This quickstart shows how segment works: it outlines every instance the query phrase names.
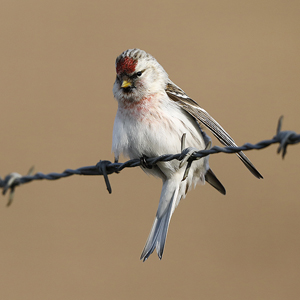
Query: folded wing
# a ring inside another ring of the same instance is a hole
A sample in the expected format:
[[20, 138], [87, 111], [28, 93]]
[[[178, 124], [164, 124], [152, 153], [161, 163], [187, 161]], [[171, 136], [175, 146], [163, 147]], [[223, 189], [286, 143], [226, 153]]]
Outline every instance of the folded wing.
[[[206, 126], [215, 136], [223, 145], [228, 146], [238, 147], [234, 141], [230, 136], [215, 119], [214, 119], [203, 109], [192, 99], [186, 95], [184, 91], [177, 86], [170, 80], [166, 88], [166, 92], [171, 99], [179, 104], [182, 108], [184, 110], [192, 116], [198, 124], [199, 126], [202, 124]], [[245, 154], [241, 150], [241, 152], [236, 153], [241, 160], [253, 175], [258, 178], [263, 178], [263, 177], [254, 166]]]

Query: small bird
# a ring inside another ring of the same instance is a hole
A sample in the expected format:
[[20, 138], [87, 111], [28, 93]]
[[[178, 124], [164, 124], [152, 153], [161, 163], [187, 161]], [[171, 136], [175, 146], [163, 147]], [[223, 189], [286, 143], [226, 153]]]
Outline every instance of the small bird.
[[[121, 153], [131, 159], [141, 159], [143, 171], [162, 179], [163, 184], [156, 216], [151, 230], [140, 258], [145, 262], [155, 249], [160, 260], [162, 257], [171, 216], [182, 198], [184, 198], [192, 185], [207, 182], [223, 194], [227, 192], [210, 168], [207, 156], [193, 162], [189, 170], [187, 178], [183, 180], [187, 162], [182, 165], [176, 160], [165, 162], [159, 162], [151, 168], [145, 164], [145, 158], [160, 156], [164, 154], [175, 154], [181, 152], [181, 139], [184, 134], [186, 135], [185, 145], [200, 150], [209, 149], [211, 144], [211, 138], [203, 131], [206, 126], [223, 145], [237, 147], [234, 141], [224, 129], [202, 108], [179, 87], [170, 80], [166, 72], [153, 56], [140, 49], [128, 49], [116, 58], [116, 78], [113, 88], [113, 93], [118, 103], [118, 107], [114, 123], [112, 149], [117, 162]], [[238, 156], [255, 177], [263, 178], [243, 152], [238, 152]]]

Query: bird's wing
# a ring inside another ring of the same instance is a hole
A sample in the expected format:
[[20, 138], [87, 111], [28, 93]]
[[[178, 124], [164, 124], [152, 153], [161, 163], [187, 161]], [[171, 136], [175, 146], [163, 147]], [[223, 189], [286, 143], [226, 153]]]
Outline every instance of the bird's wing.
[[208, 169], [205, 175], [205, 181], [215, 188], [216, 189], [222, 194], [225, 195], [226, 193], [226, 191], [223, 185], [222, 184], [215, 175], [211, 169]]
[[[176, 85], [170, 80], [169, 80], [166, 88], [166, 92], [171, 100], [175, 101], [184, 110], [188, 113], [195, 119], [199, 126], [202, 124], [206, 126], [215, 136], [220, 142], [226, 146], [232, 146], [237, 147], [234, 141], [226, 131], [222, 127], [219, 123], [215, 120], [202, 108], [192, 99], [186, 95], [184, 91]], [[247, 157], [243, 152], [238, 152], [237, 155], [242, 161], [252, 174], [258, 178], [263, 178], [262, 176]]]

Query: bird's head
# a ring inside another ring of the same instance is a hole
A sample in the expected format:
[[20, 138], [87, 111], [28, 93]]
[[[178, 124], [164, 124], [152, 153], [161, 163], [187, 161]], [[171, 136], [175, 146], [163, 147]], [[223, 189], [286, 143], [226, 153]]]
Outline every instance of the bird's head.
[[144, 98], [161, 91], [165, 89], [167, 83], [168, 75], [154, 57], [142, 50], [138, 49], [130, 49], [125, 51], [116, 58], [116, 78], [113, 89], [114, 96], [119, 101], [139, 101]]

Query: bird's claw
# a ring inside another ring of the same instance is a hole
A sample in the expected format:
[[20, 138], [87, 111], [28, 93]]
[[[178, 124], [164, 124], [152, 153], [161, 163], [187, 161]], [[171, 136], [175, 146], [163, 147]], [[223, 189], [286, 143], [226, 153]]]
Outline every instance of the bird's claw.
[[152, 166], [148, 164], [148, 163], [146, 159], [149, 158], [145, 155], [144, 154], [141, 158], [140, 156], [140, 163], [143, 168], [152, 169]]

